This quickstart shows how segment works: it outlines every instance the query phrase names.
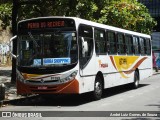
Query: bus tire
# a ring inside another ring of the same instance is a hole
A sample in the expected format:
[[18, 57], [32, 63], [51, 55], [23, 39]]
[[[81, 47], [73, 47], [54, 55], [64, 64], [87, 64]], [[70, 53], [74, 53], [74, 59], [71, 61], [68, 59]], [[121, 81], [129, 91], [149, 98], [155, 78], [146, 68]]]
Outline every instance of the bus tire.
[[97, 75], [95, 81], [94, 85], [93, 98], [95, 100], [100, 100], [102, 96], [103, 88], [103, 86], [101, 78], [98, 76]]
[[134, 82], [132, 83], [132, 87], [133, 89], [137, 89], [139, 86], [139, 75], [137, 71], [135, 71], [134, 76]]

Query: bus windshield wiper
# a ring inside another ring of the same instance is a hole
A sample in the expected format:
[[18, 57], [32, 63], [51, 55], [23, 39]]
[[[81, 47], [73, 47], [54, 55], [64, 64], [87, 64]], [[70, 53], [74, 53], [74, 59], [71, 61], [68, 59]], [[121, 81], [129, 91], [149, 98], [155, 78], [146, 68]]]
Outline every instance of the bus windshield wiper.
[[40, 47], [37, 42], [34, 38], [32, 34], [30, 33], [32, 32], [28, 32], [28, 36], [29, 35], [31, 39], [34, 43], [36, 46], [36, 47]]

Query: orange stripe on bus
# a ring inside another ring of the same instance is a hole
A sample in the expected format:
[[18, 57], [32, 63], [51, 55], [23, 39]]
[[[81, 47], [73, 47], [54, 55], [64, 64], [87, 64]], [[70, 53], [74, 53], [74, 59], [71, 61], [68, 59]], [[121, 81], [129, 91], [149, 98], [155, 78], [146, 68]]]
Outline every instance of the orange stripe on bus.
[[124, 71], [125, 74], [131, 74], [134, 70], [140, 66], [140, 64], [148, 57], [145, 57], [143, 58], [136, 63], [134, 67], [130, 70], [128, 71]]
[[117, 70], [115, 63], [113, 59], [113, 56], [110, 56], [111, 61], [115, 69]]

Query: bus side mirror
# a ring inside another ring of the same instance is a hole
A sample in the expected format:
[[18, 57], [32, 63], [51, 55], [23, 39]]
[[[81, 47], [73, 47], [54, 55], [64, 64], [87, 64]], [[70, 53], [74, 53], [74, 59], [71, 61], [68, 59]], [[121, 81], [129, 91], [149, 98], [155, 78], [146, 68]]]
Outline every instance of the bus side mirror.
[[81, 37], [82, 45], [82, 56], [85, 57], [85, 53], [88, 52], [88, 45], [87, 41], [84, 41], [84, 37]]
[[13, 41], [13, 40], [17, 38], [17, 35], [13, 36], [9, 41], [9, 47], [10, 55], [14, 58], [16, 59], [18, 57], [12, 53], [13, 48], [12, 50], [13, 44], [12, 45]]

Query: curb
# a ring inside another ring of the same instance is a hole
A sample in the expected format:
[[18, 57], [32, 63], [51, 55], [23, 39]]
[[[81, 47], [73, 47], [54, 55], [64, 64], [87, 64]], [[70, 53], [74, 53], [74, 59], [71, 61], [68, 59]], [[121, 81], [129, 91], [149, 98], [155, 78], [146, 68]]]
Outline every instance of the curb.
[[157, 72], [153, 72], [153, 76], [154, 75], [160, 74], [160, 70]]
[[3, 107], [3, 105], [10, 104], [15, 102], [19, 102], [27, 99], [28, 98], [33, 98], [38, 96], [36, 95], [32, 95], [28, 96], [22, 96], [21, 98], [17, 98], [10, 100], [1, 100], [0, 103], [0, 107]]
[[27, 99], [25, 98], [20, 98], [18, 99], [6, 100], [1, 100], [0, 103], [0, 107], [4, 107], [2, 106], [8, 104], [15, 102], [16, 102], [20, 100]]
[[24, 97], [22, 98], [17, 98], [10, 100], [3, 100], [3, 104], [8, 104], [12, 102], [17, 102], [15, 101], [26, 99], [28, 97]]

